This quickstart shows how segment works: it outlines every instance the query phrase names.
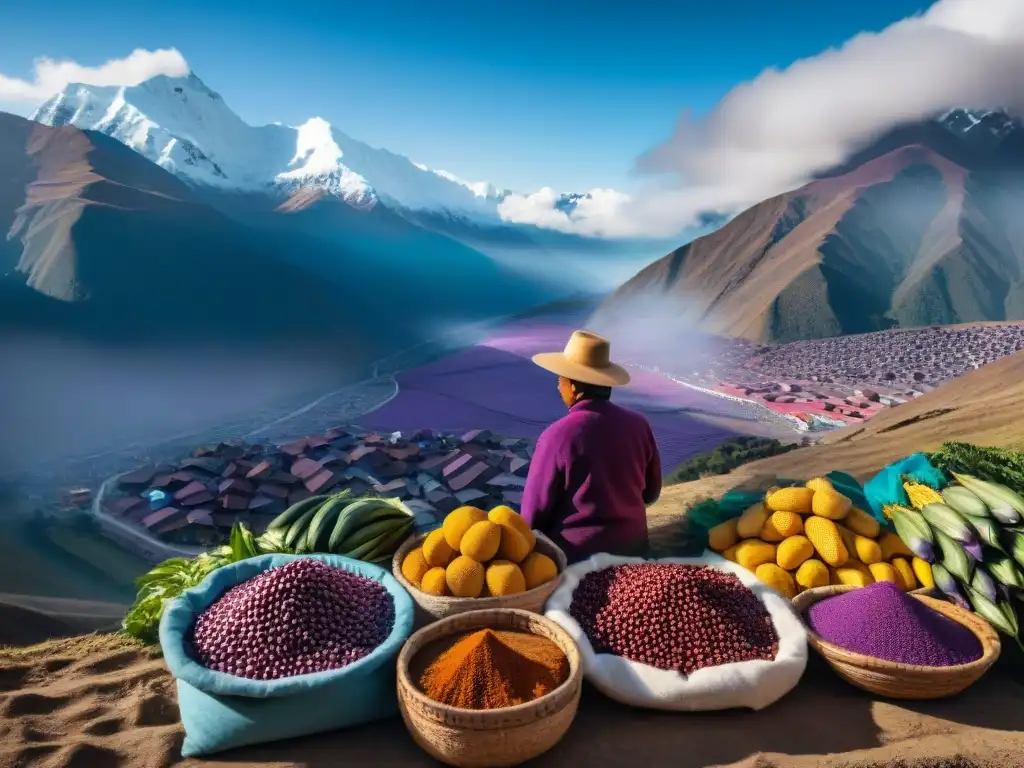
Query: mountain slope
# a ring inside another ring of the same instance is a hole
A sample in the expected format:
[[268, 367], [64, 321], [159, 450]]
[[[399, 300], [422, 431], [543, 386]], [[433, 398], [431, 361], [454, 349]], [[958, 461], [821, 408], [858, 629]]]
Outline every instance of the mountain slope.
[[450, 267], [458, 273], [456, 280], [435, 279], [439, 264], [416, 259], [417, 253], [393, 248], [388, 257], [406, 261], [382, 262], [381, 254], [347, 247], [341, 239], [312, 237], [302, 229], [258, 228], [245, 225], [204, 203], [186, 183], [111, 138], [71, 127], [52, 128], [0, 112], [0, 228], [10, 236], [0, 242], [0, 322], [29, 330], [44, 328], [108, 338], [177, 338], [213, 342], [220, 337], [256, 344], [327, 345], [349, 359], [361, 359], [419, 341], [446, 320], [474, 320], [533, 305], [547, 297], [530, 283], [508, 275], [485, 256], [463, 247]]
[[752, 207], [715, 232], [686, 245], [644, 269], [612, 295], [595, 314], [594, 325], [607, 328], [653, 307], [669, 324], [768, 342], [780, 342], [878, 330], [888, 327], [1024, 318], [1024, 226], [1016, 213], [1024, 203], [1024, 183], [1017, 129], [987, 142], [967, 141], [952, 112], [945, 123], [899, 128], [857, 154], [849, 162], [805, 186]]
[[843, 428], [827, 434], [821, 444], [743, 465], [727, 475], [716, 476], [665, 488], [659, 501], [650, 509], [652, 536], [663, 545], [669, 544], [680, 532], [678, 521], [687, 508], [700, 499], [721, 496], [726, 490], [739, 486], [763, 487], [776, 477], [814, 477], [836, 470], [847, 472], [864, 482], [888, 464], [916, 452], [935, 450], [946, 440], [961, 440], [979, 444], [1024, 448], [1024, 434], [1015, 423], [1014, 416], [1024, 408], [1024, 356], [1024, 351], [1002, 359], [951, 381], [911, 402], [884, 410], [865, 424]]

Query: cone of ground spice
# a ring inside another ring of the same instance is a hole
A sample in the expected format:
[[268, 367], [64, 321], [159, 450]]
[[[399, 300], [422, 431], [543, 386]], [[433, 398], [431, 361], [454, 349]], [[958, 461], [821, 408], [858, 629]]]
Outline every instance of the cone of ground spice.
[[484, 629], [460, 636], [425, 669], [419, 680], [421, 690], [430, 698], [448, 706], [465, 709], [486, 710], [513, 706], [531, 701], [554, 690], [569, 677], [569, 662], [561, 648], [550, 639], [524, 632]]

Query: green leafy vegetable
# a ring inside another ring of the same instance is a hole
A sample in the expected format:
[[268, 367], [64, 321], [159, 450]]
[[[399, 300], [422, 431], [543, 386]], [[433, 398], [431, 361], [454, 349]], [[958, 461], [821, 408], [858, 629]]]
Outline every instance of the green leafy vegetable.
[[135, 581], [138, 591], [135, 601], [122, 621], [122, 628], [128, 634], [150, 644], [157, 641], [159, 624], [166, 601], [176, 598], [189, 589], [197, 586], [211, 573], [219, 567], [263, 554], [286, 551], [282, 542], [275, 549], [273, 539], [264, 541], [265, 537], [260, 537], [259, 544], [244, 523], [236, 522], [233, 527], [227, 544], [218, 547], [209, 553], [202, 553], [194, 558], [172, 558], [162, 562]]

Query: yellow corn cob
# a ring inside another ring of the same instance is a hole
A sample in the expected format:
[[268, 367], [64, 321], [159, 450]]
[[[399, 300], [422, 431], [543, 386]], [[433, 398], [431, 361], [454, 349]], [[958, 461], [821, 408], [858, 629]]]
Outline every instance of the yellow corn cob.
[[795, 573], [795, 580], [798, 586], [804, 589], [808, 589], [818, 587], [828, 586], [830, 582], [830, 575], [827, 566], [819, 560], [812, 558], [802, 563]]
[[739, 545], [735, 544], [727, 549], [721, 553], [724, 558], [732, 562], [736, 562], [736, 551]]
[[796, 513], [780, 511], [772, 513], [765, 522], [760, 533], [760, 539], [771, 542], [779, 542], [788, 537], [800, 534], [803, 529], [802, 519]]
[[776, 563], [785, 570], [790, 571], [797, 569], [800, 565], [814, 554], [814, 548], [811, 542], [803, 535], [796, 535], [786, 539], [779, 544], [776, 554]]
[[835, 567], [843, 566], [849, 555], [836, 526], [831, 520], [821, 517], [814, 516], [808, 518], [804, 523], [806, 537], [808, 538], [823, 561], [829, 565]]
[[787, 488], [770, 488], [766, 495], [765, 504], [770, 511], [786, 511], [801, 514], [809, 514], [812, 510], [811, 505], [814, 491], [808, 488], [800, 487], [791, 487]]
[[837, 529], [842, 537], [846, 548], [851, 557], [855, 557], [862, 562], [868, 564], [882, 561], [881, 550], [877, 541], [857, 534], [844, 526], [837, 524]]
[[789, 599], [794, 599], [796, 590], [793, 577], [786, 571], [774, 563], [765, 563], [757, 567], [755, 574], [757, 578]]
[[935, 584], [931, 566], [927, 561], [915, 556], [911, 561], [911, 565], [917, 580], [923, 588], [934, 589]]
[[868, 566], [875, 581], [880, 582], [885, 581], [901, 586], [900, 580], [894, 567], [888, 563], [881, 562]]
[[889, 532], [884, 532], [879, 539], [879, 543], [883, 560], [888, 561], [897, 556], [906, 557], [914, 557], [913, 553], [906, 545], [896, 534]]
[[764, 542], [759, 539], [745, 539], [737, 545], [735, 553], [736, 562], [753, 573], [759, 565], [776, 561], [776, 545]]
[[822, 490], [834, 490], [834, 487], [829, 479], [822, 477], [817, 477], [808, 481], [804, 486], [816, 492]]
[[833, 490], [815, 491], [812, 500], [812, 511], [815, 515], [832, 520], [840, 520], [845, 518], [852, 507], [852, 503], [849, 498]]
[[863, 587], [873, 583], [873, 578], [870, 574], [856, 568], [844, 567], [830, 569], [830, 581], [832, 585], [849, 585]]
[[879, 535], [881, 530], [880, 523], [872, 516], [860, 508], [852, 507], [844, 521], [845, 525], [856, 533], [867, 538], [876, 539]]
[[900, 505], [894, 504], [888, 504], [882, 506], [882, 511], [884, 516], [887, 520], [891, 520], [892, 516], [892, 511], [901, 509]]
[[709, 548], [717, 552], [723, 552], [729, 548], [736, 544], [738, 538], [737, 529], [738, 519], [734, 518], [715, 526], [708, 530], [708, 534]]
[[926, 505], [932, 503], [945, 503], [944, 499], [938, 491], [924, 484], [908, 481], [903, 483], [903, 487], [912, 506], [916, 509], [920, 510]]
[[739, 538], [744, 539], [757, 537], [760, 533], [766, 519], [768, 518], [769, 512], [762, 503], [757, 503], [746, 509], [739, 518], [737, 524], [737, 534]]
[[917, 588], [917, 582], [914, 571], [909, 561], [905, 558], [897, 557], [892, 560], [892, 566], [897, 576], [899, 585], [905, 592], [909, 592]]

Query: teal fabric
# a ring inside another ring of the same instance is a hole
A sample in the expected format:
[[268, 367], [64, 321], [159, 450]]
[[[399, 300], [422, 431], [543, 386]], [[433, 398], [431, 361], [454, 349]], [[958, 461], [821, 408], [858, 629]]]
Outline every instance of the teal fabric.
[[[160, 643], [166, 663], [177, 681], [180, 715], [186, 734], [181, 753], [185, 759], [250, 744], [269, 742], [355, 725], [396, 714], [395, 658], [413, 628], [413, 600], [388, 571], [371, 564], [334, 555], [274, 555], [251, 558], [220, 568], [167, 606], [160, 625]], [[380, 582], [394, 598], [395, 620], [390, 637], [370, 654], [344, 668], [280, 680], [266, 681], [251, 680], [205, 668], [188, 654], [186, 637], [197, 616], [217, 600], [225, 591], [268, 570], [302, 557], [310, 557]]]
[[923, 453], [916, 453], [887, 466], [867, 482], [864, 486], [864, 492], [873, 515], [887, 530], [893, 530], [891, 522], [887, 520], [882, 511], [883, 505], [896, 504], [907, 506], [910, 502], [903, 487], [904, 476], [908, 476], [917, 482], [928, 485], [938, 490], [948, 485], [948, 480], [940, 470], [933, 466]]

